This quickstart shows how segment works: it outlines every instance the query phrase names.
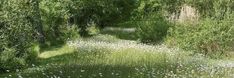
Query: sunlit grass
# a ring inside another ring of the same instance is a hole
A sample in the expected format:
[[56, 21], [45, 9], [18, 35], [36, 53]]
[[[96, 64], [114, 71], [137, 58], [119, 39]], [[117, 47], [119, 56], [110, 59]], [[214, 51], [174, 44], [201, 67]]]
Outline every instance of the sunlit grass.
[[42, 52], [39, 56], [39, 58], [48, 58], [61, 55], [70, 53], [74, 52], [75, 49], [72, 47], [67, 46], [69, 45], [64, 45], [64, 46], [57, 48], [51, 49], [53, 50], [49, 50]]

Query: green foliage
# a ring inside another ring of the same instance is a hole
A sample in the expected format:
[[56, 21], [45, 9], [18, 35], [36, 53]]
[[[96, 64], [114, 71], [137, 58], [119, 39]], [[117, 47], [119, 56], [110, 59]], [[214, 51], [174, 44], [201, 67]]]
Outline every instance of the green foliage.
[[67, 6], [69, 6], [71, 2], [69, 1], [54, 0], [50, 1], [46, 0], [41, 0], [40, 5], [41, 16], [42, 18], [44, 31], [47, 44], [49, 46], [57, 44], [66, 43], [64, 42], [71, 38], [78, 37], [78, 29], [76, 25], [69, 24], [68, 21], [71, 16], [70, 12], [69, 14], [70, 8]]
[[174, 46], [178, 46], [184, 49], [192, 51], [198, 53], [200, 53], [214, 57], [216, 57], [220, 55], [227, 54], [224, 52], [228, 52], [232, 46], [229, 44], [233, 44], [233, 24], [233, 13], [232, 15], [233, 9], [233, 1], [229, 0], [200, 0], [196, 1], [190, 0], [186, 0], [185, 3], [189, 4], [195, 7], [199, 12], [200, 17], [200, 21], [196, 24], [178, 24], [169, 31], [170, 33], [168, 38], [167, 39], [167, 43]]
[[183, 1], [175, 0], [140, 0], [139, 7], [134, 11], [133, 16], [133, 20], [136, 21], [132, 24], [137, 24], [137, 32], [136, 36], [138, 37], [141, 42], [150, 43], [157, 43], [162, 41], [167, 34], [167, 32], [171, 24], [170, 23], [167, 19], [167, 15], [168, 16], [174, 13], [178, 14], [181, 4], [182, 6]]
[[73, 3], [68, 7], [70, 7], [70, 11], [69, 11], [71, 14], [72, 15], [70, 19], [70, 23], [72, 23], [78, 25], [80, 29], [80, 35], [83, 36], [88, 35], [88, 33], [87, 28], [90, 26], [88, 25], [93, 23], [96, 24], [99, 28], [103, 28], [109, 25], [112, 25], [112, 23], [116, 23], [120, 22], [129, 18], [132, 11], [135, 7], [136, 5], [136, 1], [134, 0], [98, 0], [92, 1], [94, 0], [83, 0], [79, 1], [72, 1]]
[[225, 19], [220, 21], [218, 20], [207, 19], [201, 20], [199, 24], [195, 25], [178, 25], [171, 29], [168, 40], [169, 43], [174, 46], [178, 46], [186, 50], [194, 51], [194, 52], [212, 56], [213, 57], [217, 55], [221, 55], [225, 54], [225, 52], [229, 51], [232, 46], [234, 37], [233, 34], [234, 30], [233, 21], [233, 17], [229, 17], [231, 18], [225, 18]]
[[97, 26], [94, 25], [96, 24], [92, 24], [86, 29], [89, 33], [89, 35], [96, 35], [100, 33], [99, 27], [98, 29]]
[[151, 15], [150, 15], [146, 18], [141, 21], [139, 21], [137, 25], [138, 25], [137, 31], [136, 32], [137, 36], [140, 40], [141, 42], [150, 43], [157, 43], [162, 41], [167, 34], [167, 32], [170, 26], [170, 23], [166, 20], [165, 19], [165, 18], [157, 14], [153, 14]]
[[233, 11], [234, 9], [234, 1], [232, 0], [185, 0], [185, 3], [189, 4], [195, 7], [196, 7], [196, 8], [199, 12], [201, 16], [205, 18], [208, 17], [208, 18], [215, 17], [215, 19], [223, 19], [222, 17], [229, 11]]
[[139, 0], [138, 3], [138, 7], [135, 9], [133, 14], [135, 19], [139, 19], [139, 17], [144, 17], [144, 15], [147, 15], [153, 12], [154, 13], [162, 13], [163, 16], [169, 16], [171, 14], [176, 13], [174, 14], [179, 14], [179, 13], [181, 6], [186, 2], [183, 0]]
[[[0, 23], [1, 21], [0, 32], [0, 70], [1, 72], [5, 70], [6, 69], [11, 69], [20, 68], [28, 65], [26, 64], [31, 62], [33, 61], [28, 61], [32, 58], [36, 58], [36, 55], [32, 52], [37, 52], [35, 51], [31, 51], [34, 50], [30, 48], [32, 47], [36, 39], [35, 36], [38, 34], [34, 31], [36, 31], [36, 26], [34, 22], [31, 21], [33, 21], [32, 17], [35, 16], [33, 12], [34, 12], [34, 8], [37, 6], [32, 6], [30, 2], [27, 0], [22, 1], [14, 0], [9, 0], [5, 1], [0, 1], [0, 2], [2, 6], [0, 8]], [[33, 54], [35, 57], [30, 56]]]

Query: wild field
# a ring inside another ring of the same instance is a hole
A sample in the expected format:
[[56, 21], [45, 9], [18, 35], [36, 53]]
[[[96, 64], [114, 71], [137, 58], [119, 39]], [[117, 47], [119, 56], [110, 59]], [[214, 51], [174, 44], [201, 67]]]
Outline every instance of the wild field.
[[52, 48], [47, 50], [43, 52], [39, 55], [39, 61], [35, 64], [30, 67], [23, 70], [15, 69], [17, 70], [9, 70], [7, 74], [0, 75], [0, 77], [7, 78], [230, 78], [234, 77], [234, 61], [229, 61], [209, 59], [202, 55], [193, 55], [192, 52], [187, 52], [174, 48], [169, 48], [163, 44], [159, 45], [148, 45], [135, 42], [137, 41], [119, 39], [113, 36], [107, 35], [98, 35], [91, 38], [85, 39], [81, 39], [70, 41], [65, 45]]
[[0, 78], [234, 78], [234, 0], [0, 0]]

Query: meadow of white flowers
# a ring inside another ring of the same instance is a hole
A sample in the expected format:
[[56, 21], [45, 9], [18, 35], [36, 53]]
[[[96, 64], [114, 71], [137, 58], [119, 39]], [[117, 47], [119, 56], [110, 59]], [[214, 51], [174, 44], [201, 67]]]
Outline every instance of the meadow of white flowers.
[[94, 37], [86, 39], [80, 39], [73, 41], [68, 42], [69, 47], [73, 47], [76, 50], [70, 50], [67, 48], [61, 49], [60, 53], [52, 53], [55, 51], [49, 51], [41, 54], [41, 56], [45, 56], [47, 58], [43, 58], [39, 64], [32, 65], [32, 67], [25, 70], [12, 70], [17, 72], [12, 74], [1, 75], [0, 77], [7, 78], [69, 78], [234, 78], [234, 61], [214, 60], [210, 59], [200, 54], [193, 55], [192, 52], [187, 52], [179, 49], [173, 48], [169, 48], [165, 45], [148, 45], [129, 40], [124, 40], [118, 39], [112, 36], [106, 35], [99, 35]]

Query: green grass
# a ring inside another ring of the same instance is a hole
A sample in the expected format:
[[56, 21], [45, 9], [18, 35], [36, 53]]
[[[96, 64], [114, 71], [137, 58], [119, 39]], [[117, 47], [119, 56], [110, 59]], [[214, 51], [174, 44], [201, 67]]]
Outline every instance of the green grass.
[[[58, 48], [49, 49], [45, 51], [39, 55], [39, 62], [33, 66], [29, 68], [15, 72], [0, 75], [0, 77], [15, 78], [21, 78], [19, 77], [28, 78], [182, 78], [180, 77], [189, 78], [195, 78], [199, 77], [210, 78], [218, 78], [222, 77], [227, 78], [233, 77], [233, 70], [230, 68], [219, 67], [212, 64], [217, 61], [211, 62], [211, 60], [198, 55], [191, 56], [191, 53], [178, 50], [174, 49], [169, 49], [163, 46], [159, 45], [159, 47], [155, 46], [149, 46], [141, 44], [131, 43], [126, 43], [127, 41], [122, 41], [117, 39], [112, 42], [104, 38], [95, 37], [90, 39], [80, 40], [77, 41], [78, 44], [69, 45], [65, 45]], [[124, 47], [120, 47], [120, 44], [124, 44]]]
[[70, 53], [74, 52], [75, 49], [74, 48], [67, 45], [62, 45], [64, 46], [56, 47], [51, 48], [53, 49], [49, 49], [47, 50], [42, 52], [39, 56], [39, 58], [44, 58], [44, 59], [52, 57], [61, 55]]

